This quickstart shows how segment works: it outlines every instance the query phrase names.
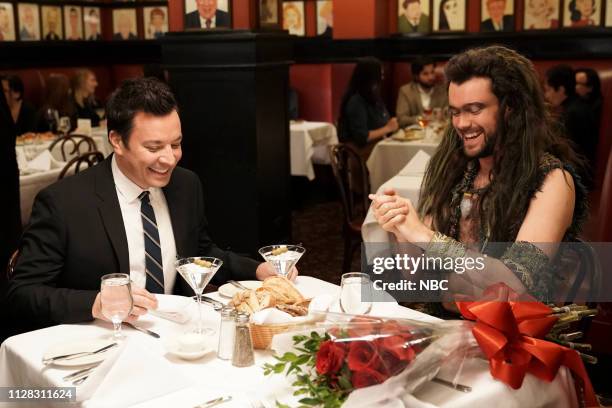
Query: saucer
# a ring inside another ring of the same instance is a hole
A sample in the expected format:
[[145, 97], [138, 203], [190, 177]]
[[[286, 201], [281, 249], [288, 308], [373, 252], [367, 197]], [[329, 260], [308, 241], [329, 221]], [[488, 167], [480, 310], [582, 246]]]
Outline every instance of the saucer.
[[209, 345], [207, 340], [203, 339], [199, 349], [192, 351], [183, 351], [180, 346], [179, 339], [182, 335], [166, 338], [163, 342], [164, 347], [168, 353], [175, 356], [185, 360], [195, 360], [200, 358], [212, 351], [215, 349]]

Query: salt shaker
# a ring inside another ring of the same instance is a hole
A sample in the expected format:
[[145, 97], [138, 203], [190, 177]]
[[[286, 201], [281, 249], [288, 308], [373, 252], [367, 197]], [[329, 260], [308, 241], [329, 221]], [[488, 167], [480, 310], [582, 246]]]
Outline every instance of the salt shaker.
[[237, 367], [246, 367], [254, 364], [254, 355], [250, 329], [248, 324], [249, 320], [249, 314], [242, 312], [236, 313], [235, 324], [235, 339], [232, 360], [232, 364]]
[[232, 359], [234, 346], [235, 330], [235, 308], [230, 305], [225, 305], [221, 311], [221, 317], [219, 341], [217, 356], [219, 359], [228, 360]]

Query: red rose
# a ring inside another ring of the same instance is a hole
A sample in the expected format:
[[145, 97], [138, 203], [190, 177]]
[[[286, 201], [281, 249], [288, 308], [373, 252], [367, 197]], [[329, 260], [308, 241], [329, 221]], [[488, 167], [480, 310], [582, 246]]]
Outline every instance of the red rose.
[[389, 376], [386, 375], [375, 370], [366, 368], [362, 370], [353, 372], [352, 374], [351, 381], [354, 388], [361, 388], [366, 387], [372, 385], [379, 384], [385, 381]]
[[409, 362], [413, 360], [415, 356], [415, 352], [404, 335], [391, 335], [393, 336], [384, 337], [377, 339], [377, 345], [378, 347], [391, 353], [395, 356], [400, 360]]
[[355, 316], [350, 320], [351, 327], [347, 329], [349, 338], [354, 338], [356, 339], [365, 336], [371, 335], [377, 332], [382, 322], [379, 318], [375, 318], [363, 316]]
[[384, 322], [380, 330], [380, 334], [399, 335], [403, 336], [407, 340], [412, 338], [412, 332], [410, 327], [404, 324], [400, 324], [400, 323], [394, 320], [390, 320]]
[[361, 341], [355, 341], [350, 343], [347, 361], [350, 369], [354, 371], [359, 371], [367, 368], [374, 370], [378, 369], [380, 360], [377, 350], [373, 342]]
[[389, 351], [390, 350], [380, 349], [379, 352], [380, 360], [381, 362], [378, 371], [388, 376], [392, 376], [398, 374], [405, 369], [409, 362], [401, 359], [395, 354]]
[[342, 366], [346, 353], [344, 345], [339, 344], [330, 340], [322, 342], [316, 356], [316, 370], [321, 375], [332, 375], [338, 372]]

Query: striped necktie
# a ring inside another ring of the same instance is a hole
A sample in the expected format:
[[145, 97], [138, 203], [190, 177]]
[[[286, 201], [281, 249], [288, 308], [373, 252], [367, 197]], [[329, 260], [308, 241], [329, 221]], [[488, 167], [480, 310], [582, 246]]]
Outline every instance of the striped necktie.
[[164, 281], [162, 257], [160, 243], [159, 234], [154, 211], [150, 203], [149, 195], [149, 191], [143, 191], [139, 196], [141, 203], [141, 216], [144, 234], [145, 252], [145, 271], [147, 276], [146, 281], [146, 290], [152, 293], [164, 293]]

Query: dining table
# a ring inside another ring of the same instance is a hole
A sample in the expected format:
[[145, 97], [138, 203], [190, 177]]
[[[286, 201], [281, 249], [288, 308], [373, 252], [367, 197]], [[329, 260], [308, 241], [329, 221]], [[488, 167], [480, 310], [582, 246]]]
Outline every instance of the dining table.
[[338, 143], [336, 128], [333, 124], [325, 122], [305, 121], [290, 121], [290, 150], [291, 172], [291, 176], [300, 176], [307, 177], [311, 182], [315, 177], [314, 164], [330, 165], [330, 159], [328, 150], [330, 146]]
[[[198, 309], [193, 299], [169, 295], [160, 295], [166, 303], [171, 300], [180, 300], [190, 319], [179, 322], [164, 319], [150, 313], [140, 318], [135, 324], [159, 334], [160, 339], [128, 327], [122, 329], [127, 338], [119, 346], [106, 352], [105, 359], [82, 384], [75, 386], [76, 400], [69, 405], [55, 405], [50, 401], [41, 400], [29, 406], [43, 407], [52, 406], [163, 408], [195, 407], [205, 402], [224, 397], [232, 399], [217, 406], [224, 408], [243, 407], [267, 408], [276, 406], [276, 401], [295, 407], [300, 396], [293, 395], [291, 380], [283, 375], [264, 376], [262, 365], [276, 361], [272, 350], [255, 350], [255, 365], [241, 368], [233, 366], [231, 362], [216, 357], [220, 315], [207, 302], [200, 306], [205, 327], [214, 328], [214, 333], [207, 338], [211, 351], [194, 360], [184, 360], [176, 356], [169, 345], [175, 338], [192, 329]], [[457, 377], [453, 378], [442, 370], [437, 376], [447, 381], [454, 380], [471, 388], [471, 392], [462, 392], [438, 382], [426, 382], [410, 397], [410, 405], [404, 405], [401, 400], [391, 401], [385, 407], [456, 407], [494, 406], [498, 408], [535, 406], [564, 408], [577, 406], [572, 377], [563, 366], [552, 382], [542, 382], [528, 373], [520, 389], [515, 390], [491, 377], [486, 360], [479, 358], [468, 359]], [[58, 365], [44, 365], [42, 359], [50, 349], [76, 341], [107, 341], [112, 332], [112, 324], [98, 320], [77, 324], [62, 324], [9, 337], [0, 347], [0, 387], [74, 387], [70, 381], [64, 381], [63, 377], [81, 368]], [[370, 315], [397, 319], [402, 318], [436, 323], [439, 319], [399, 305], [392, 300], [374, 303]], [[295, 282], [297, 288], [306, 298], [326, 294], [336, 299], [341, 291], [338, 286], [310, 276], [299, 276]], [[206, 295], [226, 304], [229, 299], [216, 292]], [[5, 400], [0, 406], [28, 406], [21, 403], [11, 404]]]

